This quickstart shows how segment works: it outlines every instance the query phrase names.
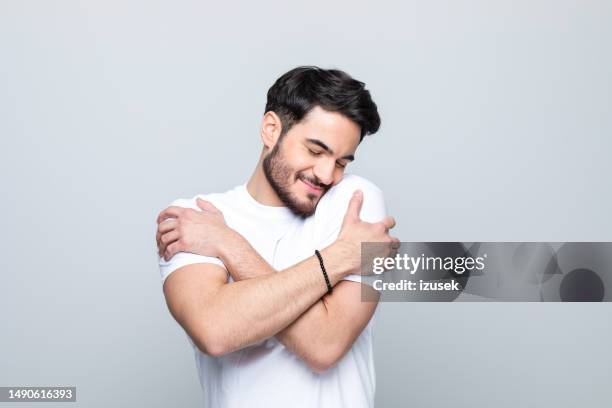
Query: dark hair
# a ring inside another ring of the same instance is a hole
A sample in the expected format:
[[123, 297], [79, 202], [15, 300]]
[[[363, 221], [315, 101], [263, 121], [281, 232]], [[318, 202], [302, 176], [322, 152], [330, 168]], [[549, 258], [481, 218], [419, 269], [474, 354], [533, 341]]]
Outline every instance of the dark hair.
[[281, 76], [268, 91], [265, 112], [273, 111], [280, 117], [282, 125], [281, 135], [285, 134], [295, 124], [303, 119], [305, 115], [317, 106], [329, 111], [341, 113], [356, 123], [361, 129], [360, 142], [365, 135], [376, 133], [380, 125], [380, 119], [377, 108], [363, 82], [357, 81], [341, 70], [331, 69], [327, 70], [314, 66], [302, 66], [293, 69]]

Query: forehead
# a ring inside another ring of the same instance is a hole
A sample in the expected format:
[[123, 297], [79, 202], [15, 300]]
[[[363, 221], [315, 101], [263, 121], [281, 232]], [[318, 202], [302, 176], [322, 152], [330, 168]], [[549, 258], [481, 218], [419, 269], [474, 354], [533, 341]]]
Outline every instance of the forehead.
[[292, 127], [289, 133], [294, 133], [303, 138], [317, 139], [323, 142], [336, 151], [341, 152], [354, 152], [360, 141], [361, 131], [360, 127], [353, 121], [341, 113], [328, 111], [318, 106], [316, 106], [298, 123]]

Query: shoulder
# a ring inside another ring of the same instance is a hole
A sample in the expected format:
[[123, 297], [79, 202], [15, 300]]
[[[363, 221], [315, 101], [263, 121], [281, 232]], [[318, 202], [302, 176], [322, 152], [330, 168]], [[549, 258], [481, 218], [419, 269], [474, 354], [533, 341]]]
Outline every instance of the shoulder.
[[371, 181], [363, 177], [351, 174], [346, 174], [341, 181], [330, 189], [321, 199], [320, 204], [327, 205], [331, 205], [338, 202], [347, 204], [355, 190], [361, 190], [364, 195], [364, 202], [366, 198], [377, 199], [383, 199], [383, 193], [381, 189]]
[[351, 193], [360, 188], [364, 193], [370, 192], [378, 194], [382, 194], [382, 190], [371, 181], [363, 177], [352, 174], [346, 174], [340, 182], [330, 190], [343, 191], [348, 191]]
[[317, 212], [335, 217], [345, 213], [348, 204], [353, 194], [357, 190], [362, 190], [364, 199], [362, 209], [362, 213], [375, 213], [374, 217], [379, 217], [381, 213], [385, 212], [384, 196], [382, 190], [375, 184], [371, 181], [363, 177], [351, 174], [346, 174], [341, 181], [330, 189], [321, 199], [317, 207]]
[[346, 174], [340, 182], [329, 190], [321, 199], [317, 206], [314, 218], [315, 232], [320, 247], [324, 247], [332, 243], [337, 237], [339, 232], [351, 198], [356, 190], [361, 190], [363, 193], [363, 200], [360, 213], [360, 217], [363, 221], [370, 222], [378, 222], [386, 216], [387, 212], [386, 206], [382, 190], [372, 182], [362, 177], [350, 174]]
[[236, 194], [237, 187], [222, 193], [218, 193], [198, 194], [191, 198], [179, 198], [172, 201], [168, 206], [176, 206], [185, 208], [189, 208], [198, 210], [197, 199], [199, 198], [203, 200], [208, 201], [220, 209], [232, 201], [232, 197]]

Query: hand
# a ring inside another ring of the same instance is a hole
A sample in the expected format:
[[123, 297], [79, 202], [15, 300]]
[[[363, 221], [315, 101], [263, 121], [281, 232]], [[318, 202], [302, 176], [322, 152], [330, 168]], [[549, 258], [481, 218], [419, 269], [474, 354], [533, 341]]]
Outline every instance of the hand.
[[[372, 265], [371, 260], [375, 257], [385, 257], [394, 256], [394, 254], [400, 246], [400, 242], [398, 238], [390, 236], [389, 230], [395, 226], [395, 221], [393, 217], [387, 216], [380, 221], [375, 223], [369, 223], [361, 220], [359, 216], [363, 201], [363, 193], [358, 189], [353, 195], [349, 203], [347, 211], [344, 217], [342, 226], [336, 242], [346, 243], [350, 250], [349, 262], [353, 263], [355, 273], [360, 274], [372, 274], [371, 268], [367, 265]], [[362, 254], [362, 242], [377, 243], [368, 245], [367, 249], [367, 253]], [[361, 267], [362, 259], [365, 267]]]
[[219, 248], [224, 238], [230, 234], [232, 230], [226, 224], [223, 214], [210, 202], [197, 198], [196, 202], [201, 211], [188, 208], [173, 206], [167, 208], [160, 213], [157, 220], [158, 228], [156, 237], [159, 255], [167, 261], [179, 252], [189, 252], [201, 255], [215, 257], [219, 257]]

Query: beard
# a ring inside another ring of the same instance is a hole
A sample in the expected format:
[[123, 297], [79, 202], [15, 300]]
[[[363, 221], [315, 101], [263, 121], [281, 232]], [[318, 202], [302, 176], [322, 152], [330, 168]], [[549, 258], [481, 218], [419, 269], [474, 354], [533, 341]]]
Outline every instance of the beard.
[[[283, 204], [291, 210], [296, 215], [302, 218], [306, 218], [314, 214], [320, 197], [331, 187], [321, 183], [319, 180], [313, 179], [300, 172], [296, 173], [281, 153], [281, 141], [280, 139], [269, 154], [263, 159], [263, 170], [267, 180]], [[290, 186], [300, 179], [307, 181], [312, 184], [323, 189], [320, 196], [315, 194], [308, 194], [306, 200], [300, 200], [295, 194], [290, 191]]]

